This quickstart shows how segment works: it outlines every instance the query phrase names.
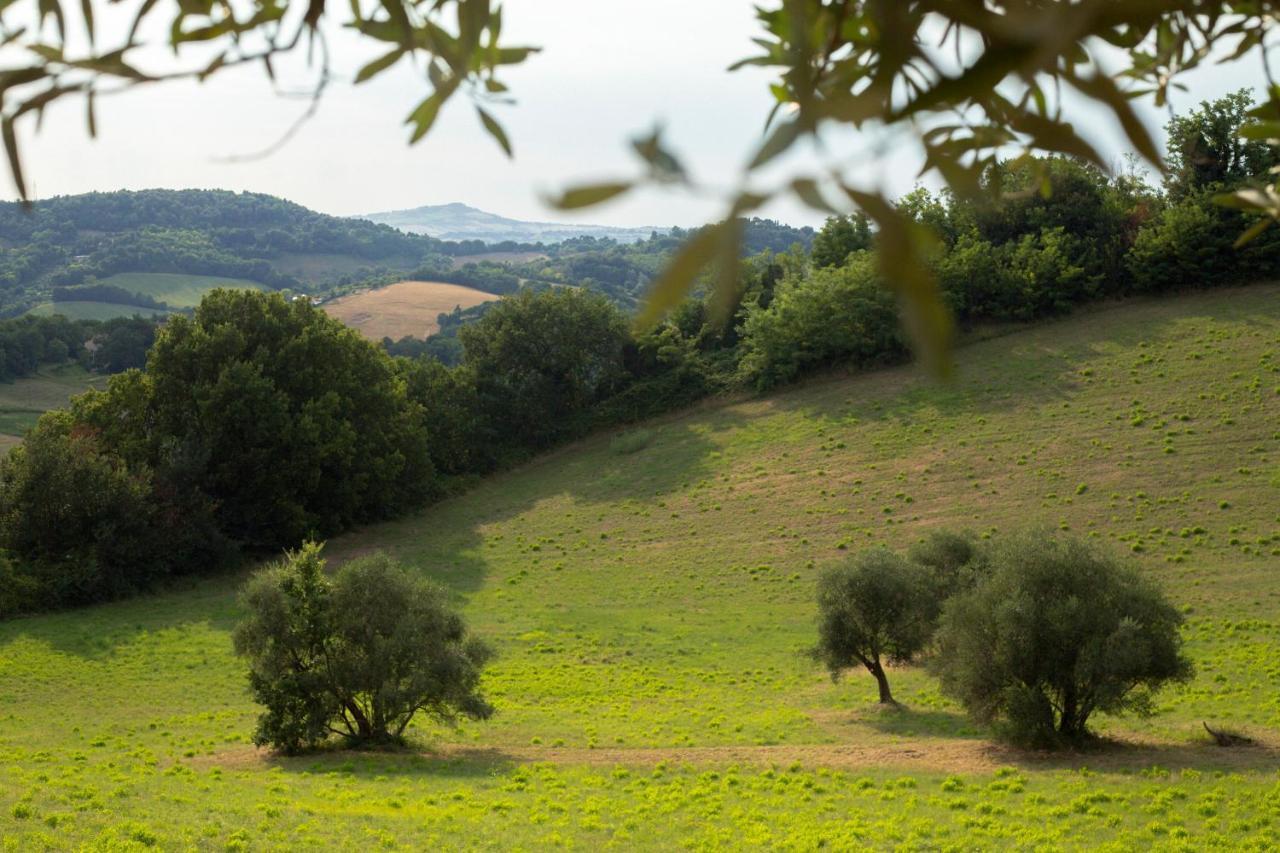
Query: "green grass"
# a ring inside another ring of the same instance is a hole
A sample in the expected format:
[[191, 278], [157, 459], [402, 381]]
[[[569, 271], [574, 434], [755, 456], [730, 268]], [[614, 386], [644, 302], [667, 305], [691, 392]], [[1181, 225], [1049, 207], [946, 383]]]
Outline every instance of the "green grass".
[[60, 314], [74, 320], [93, 320], [104, 321], [119, 317], [131, 317], [135, 315], [147, 317], [165, 315], [166, 311], [143, 307], [92, 301], [67, 301], [65, 302], [45, 302], [35, 306], [27, 313], [45, 316]]
[[45, 365], [34, 376], [18, 379], [11, 383], [0, 383], [0, 452], [20, 441], [20, 437], [32, 426], [43, 412], [66, 405], [71, 397], [93, 387], [104, 387], [107, 377], [92, 374], [74, 363], [54, 367]]
[[[229, 642], [240, 578], [217, 578], [138, 600], [0, 625], [0, 835], [16, 849], [124, 844], [261, 849], [310, 843], [331, 847], [739, 846], [830, 847], [1271, 849], [1280, 843], [1280, 764], [1271, 750], [1208, 747], [1200, 721], [1236, 728], [1274, 745], [1280, 734], [1280, 436], [1280, 287], [1272, 285], [1124, 305], [974, 344], [958, 351], [958, 379], [941, 387], [908, 367], [814, 381], [767, 398], [704, 407], [614, 435], [603, 434], [546, 456], [414, 517], [368, 529], [331, 543], [332, 559], [381, 547], [452, 588], [472, 624], [500, 653], [485, 681], [498, 715], [454, 732], [423, 723], [413, 733], [440, 757], [331, 755], [287, 760], [259, 758], [247, 746], [255, 712]], [[1193, 683], [1162, 695], [1152, 720], [1103, 720], [1102, 733], [1135, 745], [1054, 760], [987, 746], [985, 736], [915, 667], [890, 672], [906, 713], [879, 712], [870, 678], [854, 673], [836, 685], [803, 654], [814, 640], [813, 582], [822, 566], [871, 543], [903, 547], [940, 525], [994, 535], [1030, 522], [1094, 538], [1160, 581], [1189, 617], [1185, 638], [1199, 671]]]
[[129, 292], [149, 296], [174, 308], [192, 308], [197, 306], [205, 294], [217, 288], [245, 289], [262, 291], [267, 289], [262, 284], [250, 280], [213, 276], [161, 273], [120, 273], [102, 280], [102, 284], [116, 286]]

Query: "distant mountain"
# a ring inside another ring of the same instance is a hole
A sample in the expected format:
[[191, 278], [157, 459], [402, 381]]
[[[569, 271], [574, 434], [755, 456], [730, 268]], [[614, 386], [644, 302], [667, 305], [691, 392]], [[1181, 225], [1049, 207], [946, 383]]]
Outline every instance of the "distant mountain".
[[438, 239], [456, 241], [477, 240], [492, 244], [505, 242], [554, 244], [581, 237], [610, 238], [620, 243], [634, 243], [648, 238], [655, 232], [662, 234], [669, 232], [671, 227], [622, 227], [598, 225], [521, 221], [486, 212], [462, 203], [439, 204], [404, 210], [369, 214], [358, 218], [391, 226], [411, 234], [427, 235]]

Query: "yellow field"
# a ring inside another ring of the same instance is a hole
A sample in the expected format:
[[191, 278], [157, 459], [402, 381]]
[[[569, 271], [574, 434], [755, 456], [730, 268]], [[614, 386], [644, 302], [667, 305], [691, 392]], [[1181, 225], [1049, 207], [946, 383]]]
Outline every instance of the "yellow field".
[[456, 307], [466, 308], [501, 297], [462, 285], [422, 281], [404, 281], [393, 285], [340, 298], [323, 306], [326, 312], [374, 341], [389, 337], [396, 341], [405, 336], [424, 338], [437, 331], [437, 315], [451, 311]]

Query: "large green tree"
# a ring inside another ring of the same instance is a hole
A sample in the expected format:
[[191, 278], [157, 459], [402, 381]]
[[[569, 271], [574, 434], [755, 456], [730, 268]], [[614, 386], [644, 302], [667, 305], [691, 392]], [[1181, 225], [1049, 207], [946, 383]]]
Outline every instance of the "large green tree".
[[577, 288], [559, 288], [538, 293], [526, 291], [503, 300], [476, 322], [459, 330], [464, 349], [464, 367], [473, 372], [476, 390], [491, 427], [503, 441], [514, 442], [525, 448], [540, 449], [581, 429], [589, 407], [618, 388], [623, 377], [623, 348], [628, 339], [626, 322], [621, 312], [604, 298]]
[[388, 355], [304, 300], [289, 302], [277, 294], [222, 290], [209, 294], [191, 317], [175, 317], [166, 324], [150, 353], [145, 371], [122, 374], [103, 391], [76, 400], [75, 417], [100, 430], [131, 464], [184, 468], [192, 486], [215, 500], [221, 529], [237, 540], [253, 546], [292, 545], [313, 530], [326, 535], [359, 522], [385, 517], [430, 495], [434, 482], [422, 407], [408, 398], [405, 382]]

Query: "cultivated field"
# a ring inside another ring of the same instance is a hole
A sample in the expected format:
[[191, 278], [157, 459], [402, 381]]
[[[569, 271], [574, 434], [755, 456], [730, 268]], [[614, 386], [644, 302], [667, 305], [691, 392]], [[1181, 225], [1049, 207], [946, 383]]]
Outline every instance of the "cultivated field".
[[380, 342], [385, 336], [397, 340], [406, 336], [424, 338], [437, 331], [437, 316], [459, 307], [466, 308], [501, 297], [465, 286], [439, 282], [405, 281], [396, 284], [343, 297], [325, 304], [324, 311], [359, 331], [368, 339]]
[[60, 314], [74, 320], [98, 320], [103, 321], [119, 317], [131, 317], [136, 315], [146, 317], [163, 315], [168, 312], [144, 307], [92, 301], [67, 301], [65, 302], [46, 302], [35, 306], [28, 313], [46, 316]]
[[18, 379], [11, 383], [0, 383], [0, 454], [19, 442], [25, 431], [34, 425], [40, 414], [50, 409], [65, 406], [71, 397], [93, 387], [104, 387], [108, 377], [92, 374], [74, 363], [55, 367], [44, 365], [35, 376]]
[[[221, 578], [130, 602], [13, 621], [0, 627], [0, 832], [9, 848], [460, 848], [602, 847], [983, 849], [1274, 849], [1280, 842], [1280, 586], [1280, 287], [1271, 285], [1124, 305], [974, 344], [958, 352], [959, 378], [941, 387], [907, 368], [815, 381], [767, 398], [703, 408], [563, 449], [404, 521], [377, 526], [330, 544], [332, 560], [382, 547], [451, 588], [474, 628], [498, 650], [485, 684], [498, 715], [451, 732], [424, 723], [414, 731], [421, 753], [274, 758], [248, 744], [256, 712], [230, 645], [239, 578]], [[1186, 641], [1199, 670], [1193, 683], [1162, 695], [1154, 719], [1101, 721], [1110, 749], [1055, 758], [994, 746], [914, 667], [891, 672], [904, 712], [880, 712], [870, 678], [857, 673], [836, 685], [804, 654], [814, 639], [814, 580], [820, 567], [870, 543], [903, 547], [939, 525], [998, 533], [1031, 522], [1095, 538], [1161, 581], [1187, 615]], [[1223, 750], [1209, 745], [1199, 726], [1205, 720], [1249, 731], [1266, 746]]]
[[121, 273], [102, 280], [101, 284], [112, 285], [133, 293], [147, 295], [174, 308], [193, 308], [197, 306], [205, 294], [216, 288], [267, 290], [262, 284], [248, 280], [224, 277], [165, 273]]
[[453, 256], [451, 260], [453, 269], [458, 269], [470, 263], [479, 263], [487, 261], [505, 263], [521, 264], [547, 257], [545, 253], [534, 251], [518, 252], [511, 251], [507, 252], [492, 252], [461, 256]]

